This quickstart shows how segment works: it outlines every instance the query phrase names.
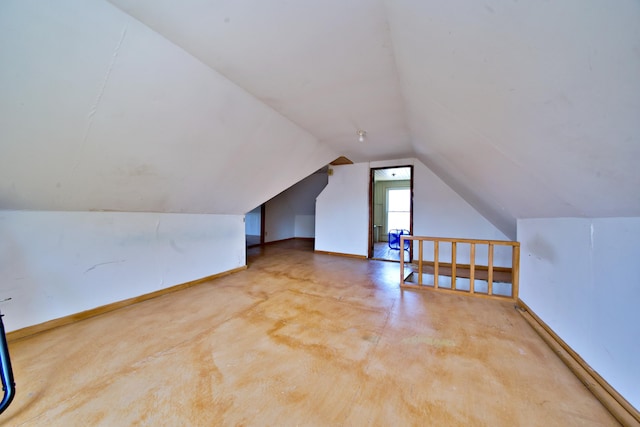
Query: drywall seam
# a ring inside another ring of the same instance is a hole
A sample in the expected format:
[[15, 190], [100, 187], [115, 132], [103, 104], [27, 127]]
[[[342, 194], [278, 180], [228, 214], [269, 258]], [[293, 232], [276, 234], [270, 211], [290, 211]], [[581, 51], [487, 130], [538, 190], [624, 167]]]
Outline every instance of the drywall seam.
[[83, 157], [82, 154], [86, 145], [95, 114], [96, 113], [105, 91], [108, 82], [113, 70], [120, 50], [127, 33], [128, 28], [125, 24], [121, 32], [121, 35], [116, 45], [99, 91], [95, 101], [89, 110], [87, 124], [84, 131], [82, 141], [76, 161], [72, 169], [74, 172], [78, 168]]

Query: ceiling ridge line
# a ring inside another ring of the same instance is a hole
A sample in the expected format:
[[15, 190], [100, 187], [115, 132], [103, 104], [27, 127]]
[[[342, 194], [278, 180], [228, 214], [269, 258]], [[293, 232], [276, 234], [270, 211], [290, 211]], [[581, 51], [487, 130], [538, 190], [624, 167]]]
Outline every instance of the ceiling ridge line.
[[386, 32], [391, 43], [390, 50], [393, 60], [395, 72], [395, 77], [400, 97], [402, 102], [401, 103], [402, 110], [401, 115], [403, 119], [405, 129], [409, 138], [409, 144], [413, 151], [413, 156], [417, 156], [417, 150], [414, 142], [414, 138], [409, 119], [409, 111], [407, 98], [405, 95], [405, 89], [400, 78], [401, 72], [396, 53], [396, 47], [397, 45], [396, 40], [393, 34], [394, 32], [391, 22], [389, 18], [390, 10], [385, 0], [382, 0], [382, 6], [384, 10], [384, 14], [387, 32]]

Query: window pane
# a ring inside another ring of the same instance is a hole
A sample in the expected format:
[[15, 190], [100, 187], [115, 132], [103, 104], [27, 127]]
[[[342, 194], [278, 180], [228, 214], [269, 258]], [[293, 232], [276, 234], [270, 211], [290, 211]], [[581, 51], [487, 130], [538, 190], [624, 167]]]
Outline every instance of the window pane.
[[410, 189], [388, 189], [388, 205], [387, 209], [390, 213], [392, 211], [401, 212], [410, 212]]
[[402, 229], [409, 230], [410, 226], [410, 216], [409, 212], [388, 212], [388, 228], [387, 232], [393, 229]]

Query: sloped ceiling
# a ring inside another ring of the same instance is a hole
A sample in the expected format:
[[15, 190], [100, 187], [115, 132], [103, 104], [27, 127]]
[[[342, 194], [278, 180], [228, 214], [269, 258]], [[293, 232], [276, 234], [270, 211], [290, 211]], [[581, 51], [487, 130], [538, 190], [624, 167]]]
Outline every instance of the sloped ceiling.
[[[135, 128], [145, 154], [156, 139], [177, 147], [191, 134], [191, 147], [173, 158], [149, 162], [150, 171], [161, 165], [163, 182], [170, 189], [154, 193], [159, 200], [139, 202], [140, 208], [201, 210], [210, 212], [248, 210], [276, 187], [284, 188], [341, 154], [357, 162], [416, 156], [505, 233], [513, 238], [516, 218], [572, 216], [640, 216], [640, 173], [636, 164], [640, 158], [640, 1], [603, 2], [598, 0], [537, 1], [335, 0], [318, 1], [256, 0], [111, 0], [113, 11], [102, 0], [94, 0], [66, 11], [84, 23], [75, 33], [93, 35], [103, 26], [110, 35], [104, 54], [83, 63], [85, 68], [106, 60], [96, 75], [108, 68], [115, 45], [121, 42], [121, 54], [131, 56], [127, 61], [118, 59], [103, 90], [111, 109], [97, 108], [87, 141], [92, 141], [99, 115], [102, 121], [94, 148], [118, 138], [130, 145], [130, 133], [118, 131], [122, 117], [129, 118], [127, 104], [129, 91], [140, 91], [135, 112], [158, 111], [147, 122], [124, 123]], [[280, 156], [290, 159], [277, 167], [294, 170], [254, 196], [234, 196], [233, 190], [244, 190], [257, 168], [266, 167], [266, 176], [278, 177], [278, 169], [260, 165], [275, 164]], [[223, 121], [208, 123], [208, 118], [225, 105], [211, 100], [220, 98], [218, 88], [196, 94], [196, 88], [213, 84], [212, 79], [222, 85], [235, 85], [227, 94], [228, 100], [249, 99], [236, 105], [232, 126]], [[196, 202], [194, 192], [180, 193], [183, 176], [192, 176], [188, 188], [205, 186], [222, 179], [231, 192], [212, 195], [209, 203]], [[79, 45], [63, 26], [46, 35], [61, 49], [51, 62], [75, 60], [68, 47]], [[200, 151], [203, 137], [215, 140], [205, 153], [220, 160], [214, 167], [225, 169], [225, 174], [206, 172]], [[95, 163], [84, 164], [85, 154], [70, 166], [104, 169], [105, 152], [97, 150]], [[177, 114], [181, 119], [172, 127], [150, 131], [146, 127]], [[111, 169], [141, 166], [129, 156], [114, 159]], [[220, 209], [213, 206], [218, 196], [248, 198]], [[216, 153], [216, 147], [231, 138], [239, 148]], [[100, 196], [86, 196], [84, 205], [100, 205]], [[103, 191], [115, 191], [112, 177], [107, 176]], [[368, 131], [364, 144], [357, 141], [356, 130]], [[83, 68], [71, 78], [87, 79]], [[131, 209], [130, 199], [114, 208]], [[278, 131], [259, 125], [277, 122]], [[249, 154], [253, 147], [263, 147], [258, 156]], [[0, 196], [12, 201], [6, 186]], [[256, 134], [273, 136], [258, 143]], [[142, 85], [151, 75], [156, 85]], [[291, 158], [291, 147], [301, 151]], [[64, 16], [64, 4], [55, 8]], [[291, 138], [306, 142], [291, 145]], [[9, 17], [7, 25], [20, 25]], [[76, 146], [66, 149], [77, 154]]]
[[104, 1], [23, 2], [6, 0], [0, 5], [0, 209], [64, 210], [96, 210], [240, 214], [247, 212], [331, 161], [340, 155], [306, 131], [154, 31]]
[[640, 1], [605, 2], [573, 0], [560, 2], [520, 1], [450, 1], [389, 1], [388, 6], [395, 51], [413, 144], [419, 158], [502, 229], [507, 231], [514, 218], [576, 216], [640, 216], [640, 173], [636, 165], [640, 159]]
[[[288, 1], [284, 0], [250, 1], [197, 1], [115, 0], [111, 2], [181, 47], [311, 133], [321, 142], [328, 145], [355, 162], [386, 159], [413, 153], [407, 128], [390, 32], [384, 5], [380, 1], [358, 0]], [[359, 143], [355, 132], [361, 129], [367, 132], [366, 145]]]

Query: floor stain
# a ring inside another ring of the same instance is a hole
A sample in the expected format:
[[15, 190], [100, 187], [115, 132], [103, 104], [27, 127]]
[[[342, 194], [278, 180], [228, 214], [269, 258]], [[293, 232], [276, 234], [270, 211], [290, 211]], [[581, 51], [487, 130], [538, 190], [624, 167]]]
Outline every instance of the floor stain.
[[16, 400], [0, 417], [1, 425], [20, 426], [218, 425], [229, 426], [362, 425], [531, 426], [544, 425], [585, 426], [617, 425], [612, 417], [507, 302], [432, 293], [403, 291], [398, 286], [399, 267], [397, 263], [361, 260], [314, 253], [311, 242], [290, 241], [249, 250], [247, 270], [9, 344], [17, 387]]

